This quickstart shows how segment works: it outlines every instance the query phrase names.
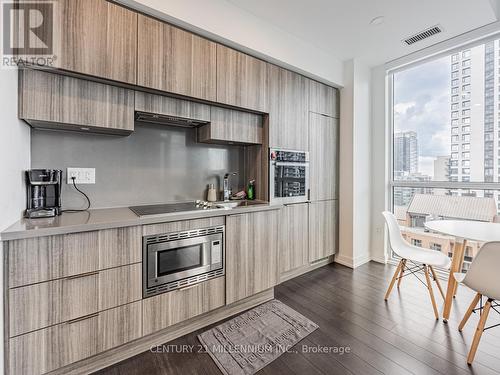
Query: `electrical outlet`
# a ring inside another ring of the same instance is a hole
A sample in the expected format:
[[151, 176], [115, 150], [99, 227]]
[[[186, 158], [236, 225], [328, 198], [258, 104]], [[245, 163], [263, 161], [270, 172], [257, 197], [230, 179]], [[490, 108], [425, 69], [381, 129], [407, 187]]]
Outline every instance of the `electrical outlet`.
[[95, 184], [95, 168], [67, 168], [67, 184], [73, 184], [72, 177], [76, 177], [75, 182], [77, 184]]

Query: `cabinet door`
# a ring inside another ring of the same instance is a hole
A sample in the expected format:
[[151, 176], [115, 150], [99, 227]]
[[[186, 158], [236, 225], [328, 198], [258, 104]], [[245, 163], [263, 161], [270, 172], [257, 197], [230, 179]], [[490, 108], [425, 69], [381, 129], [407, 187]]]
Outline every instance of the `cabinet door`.
[[134, 84], [136, 84], [137, 13], [115, 4], [104, 0], [58, 0], [55, 8], [57, 12], [56, 31], [55, 67], [103, 78]]
[[315, 81], [310, 80], [309, 85], [310, 92], [309, 103], [309, 111], [325, 115], [330, 117], [334, 117], [338, 118], [338, 106], [339, 108], [338, 99], [338, 91], [337, 89]]
[[198, 141], [208, 143], [227, 143], [250, 144], [262, 144], [263, 138], [263, 129], [262, 116], [257, 114], [212, 106], [211, 111], [211, 122], [197, 129]]
[[280, 252], [279, 256], [280, 270], [281, 274], [297, 269], [308, 264], [309, 233], [308, 222], [308, 203], [288, 205], [281, 210], [280, 219]]
[[267, 67], [265, 62], [243, 53], [221, 45], [217, 45], [217, 102], [260, 111], [267, 112]]
[[338, 147], [337, 143], [338, 135], [338, 120], [333, 118], [314, 113], [310, 113], [309, 117], [310, 167], [310, 200], [313, 201], [335, 199], [337, 196], [337, 173]]
[[337, 201], [331, 200], [330, 201], [312, 202], [309, 205], [309, 261], [312, 262], [319, 260], [334, 254], [336, 252], [337, 240]]
[[66, 130], [129, 135], [134, 129], [134, 91], [118, 87], [38, 70], [25, 69], [20, 71], [19, 94], [19, 117], [35, 127]]
[[227, 217], [226, 226], [226, 303], [229, 304], [268, 289], [276, 285], [278, 281], [279, 272], [278, 267], [278, 255], [279, 211], [275, 210], [237, 215]]
[[138, 19], [138, 69], [137, 84], [142, 86], [178, 94], [212, 101], [216, 101], [216, 44], [208, 40], [165, 23], [139, 14]]
[[269, 101], [270, 105], [269, 124], [269, 141], [270, 147], [277, 147], [286, 149], [307, 151], [309, 147], [308, 140], [309, 136], [308, 127], [308, 99], [309, 95], [308, 82], [309, 80], [299, 74], [268, 64], [269, 84]]

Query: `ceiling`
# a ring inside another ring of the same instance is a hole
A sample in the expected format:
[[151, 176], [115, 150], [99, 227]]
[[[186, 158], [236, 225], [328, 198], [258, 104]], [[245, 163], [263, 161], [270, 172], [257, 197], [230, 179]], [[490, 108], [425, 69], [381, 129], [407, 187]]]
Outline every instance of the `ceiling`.
[[[370, 65], [376, 65], [387, 62], [436, 43], [496, 21], [497, 0], [306, 0], [226, 0], [231, 3], [304, 41], [324, 50], [342, 60], [358, 58]], [[404, 45], [402, 40], [436, 24], [443, 28], [443, 32], [409, 46]], [[369, 21], [378, 16], [384, 16], [384, 23], [372, 26]]]

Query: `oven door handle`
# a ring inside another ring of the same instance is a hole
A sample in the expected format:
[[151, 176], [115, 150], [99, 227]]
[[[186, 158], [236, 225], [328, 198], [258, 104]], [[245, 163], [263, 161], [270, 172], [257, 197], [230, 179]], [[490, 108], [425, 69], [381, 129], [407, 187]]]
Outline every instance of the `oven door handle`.
[[202, 243], [202, 266], [206, 266], [211, 264], [211, 256], [210, 252], [211, 248], [211, 241], [207, 241]]
[[277, 166], [290, 166], [307, 167], [309, 164], [309, 162], [274, 162], [274, 165]]

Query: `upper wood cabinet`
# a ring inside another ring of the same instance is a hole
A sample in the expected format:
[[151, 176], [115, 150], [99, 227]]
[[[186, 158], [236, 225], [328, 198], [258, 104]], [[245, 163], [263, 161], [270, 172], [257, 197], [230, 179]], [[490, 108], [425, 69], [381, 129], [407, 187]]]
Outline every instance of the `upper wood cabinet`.
[[309, 80], [298, 74], [268, 63], [269, 87], [269, 146], [293, 150], [307, 151], [309, 147], [308, 120], [308, 103], [309, 91], [308, 84]]
[[314, 202], [309, 203], [309, 261], [314, 262], [325, 258], [332, 255], [336, 252], [337, 242], [337, 220], [338, 214], [337, 201], [333, 200], [328, 201]]
[[56, 12], [54, 47], [55, 56], [54, 67], [62, 69], [132, 84], [136, 83], [137, 28], [137, 13], [115, 4], [104, 0], [57, 0], [55, 8]]
[[338, 119], [333, 118], [311, 112], [309, 116], [309, 139], [310, 161], [310, 200], [313, 201], [335, 199], [337, 196], [337, 174], [338, 146], [337, 142], [338, 136]]
[[134, 129], [134, 91], [126, 89], [39, 70], [24, 69], [19, 72], [19, 117], [35, 127], [126, 135], [131, 133]]
[[311, 80], [309, 82], [309, 111], [332, 117], [338, 117], [339, 115], [338, 93], [337, 89], [318, 82]]
[[221, 45], [217, 45], [217, 102], [264, 112], [268, 112], [268, 103], [267, 96], [268, 92], [267, 81], [267, 64], [263, 61], [243, 53]]
[[294, 204], [285, 206], [281, 211], [280, 222], [280, 251], [279, 255], [280, 271], [281, 275], [307, 265], [308, 263], [309, 236], [308, 219], [308, 203]]
[[209, 122], [211, 109], [209, 105], [197, 102], [175, 98], [136, 91], [135, 94], [135, 111], [164, 115]]
[[217, 107], [211, 107], [211, 123], [198, 128], [198, 141], [209, 143], [226, 143], [249, 144], [262, 144], [263, 134], [263, 129], [262, 116], [252, 113]]
[[226, 303], [230, 304], [275, 286], [278, 282], [279, 277], [278, 260], [279, 210], [266, 211], [228, 216], [226, 222]]
[[212, 101], [216, 101], [216, 44], [208, 40], [191, 33], [152, 18], [142, 15], [138, 15], [138, 28], [137, 81], [138, 85], [168, 92]]

